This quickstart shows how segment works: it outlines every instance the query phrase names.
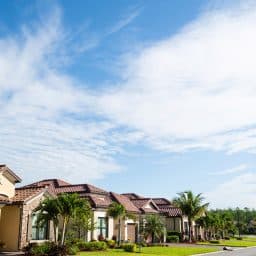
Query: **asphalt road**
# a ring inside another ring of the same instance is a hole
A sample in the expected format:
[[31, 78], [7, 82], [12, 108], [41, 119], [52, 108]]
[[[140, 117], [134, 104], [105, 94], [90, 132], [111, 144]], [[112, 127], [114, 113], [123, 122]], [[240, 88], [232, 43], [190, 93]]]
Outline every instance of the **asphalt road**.
[[[223, 251], [212, 253], [205, 254], [205, 256], [207, 255], [210, 256], [256, 256], [256, 247], [250, 247], [252, 248], [235, 249], [232, 251]], [[202, 253], [201, 255], [203, 255]]]

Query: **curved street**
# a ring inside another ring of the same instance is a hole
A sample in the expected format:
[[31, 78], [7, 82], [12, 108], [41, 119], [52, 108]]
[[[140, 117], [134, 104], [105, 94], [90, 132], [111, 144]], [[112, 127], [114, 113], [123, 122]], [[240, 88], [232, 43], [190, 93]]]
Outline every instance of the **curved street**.
[[[211, 253], [204, 254], [200, 254], [200, 255], [219, 256], [256, 256], [256, 247], [251, 247], [249, 248], [235, 249], [232, 251], [223, 251]], [[198, 254], [197, 256], [199, 256]]]

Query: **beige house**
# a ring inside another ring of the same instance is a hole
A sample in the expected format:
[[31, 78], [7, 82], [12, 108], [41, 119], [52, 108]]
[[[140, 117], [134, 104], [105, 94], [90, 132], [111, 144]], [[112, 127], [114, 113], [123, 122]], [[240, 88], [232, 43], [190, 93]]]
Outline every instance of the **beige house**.
[[5, 165], [0, 165], [0, 229], [0, 241], [4, 250], [9, 251], [16, 251], [21, 249], [31, 241], [51, 239], [51, 228], [49, 224], [47, 224], [43, 227], [39, 228], [35, 225], [36, 217], [36, 212], [33, 212], [39, 204], [45, 197], [50, 195], [45, 187], [23, 188], [15, 188], [15, 184], [21, 182], [21, 179]]
[[[128, 213], [137, 217], [134, 219], [125, 218], [121, 224], [121, 237], [123, 241], [139, 242], [139, 223], [142, 223], [146, 215], [153, 214], [157, 214], [161, 216], [165, 224], [166, 231], [176, 231], [186, 235], [188, 228], [186, 216], [182, 216], [181, 210], [170, 203], [170, 201], [164, 198], [146, 198], [133, 193], [121, 194], [106, 191], [102, 189], [89, 184], [76, 184], [74, 185], [64, 181], [56, 179], [52, 179], [42, 180], [19, 188], [15, 188], [15, 184], [21, 182], [21, 179], [5, 165], [0, 165], [0, 248], [7, 251], [15, 251], [20, 250], [29, 243], [54, 239], [53, 228], [51, 223], [47, 223], [42, 227], [39, 228], [36, 224], [37, 216], [36, 210], [42, 200], [47, 197], [56, 196], [62, 193], [76, 193], [82, 198], [86, 198], [89, 202], [93, 211], [93, 223], [97, 223], [95, 229], [88, 232], [87, 236], [88, 240], [96, 240], [102, 237], [106, 239], [112, 239], [118, 236], [118, 225], [117, 221], [107, 215], [107, 209], [111, 203], [116, 202], [123, 205]], [[197, 236], [200, 232], [200, 229], [195, 229]], [[165, 242], [165, 236], [161, 240]]]

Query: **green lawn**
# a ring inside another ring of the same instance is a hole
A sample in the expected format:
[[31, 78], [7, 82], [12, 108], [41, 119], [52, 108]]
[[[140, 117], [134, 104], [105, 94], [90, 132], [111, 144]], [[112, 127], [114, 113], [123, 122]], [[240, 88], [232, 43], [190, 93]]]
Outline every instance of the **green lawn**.
[[[167, 255], [176, 256], [184, 256], [203, 253], [212, 252], [216, 251], [216, 248], [212, 248], [194, 247], [187, 247], [183, 246], [185, 247], [144, 247], [141, 249], [141, 253], [136, 254], [136, 255], [145, 256], [169, 256]], [[118, 256], [116, 255], [125, 256], [130, 256], [135, 255], [135, 253], [131, 253], [125, 252], [122, 250], [113, 249], [115, 250], [110, 250], [103, 252], [80, 252], [81, 256], [110, 256]]]
[[243, 240], [238, 240], [234, 239], [228, 240], [220, 240], [220, 243], [218, 244], [211, 244], [208, 242], [201, 242], [197, 244], [216, 245], [226, 246], [237, 247], [245, 247], [256, 246], [256, 238], [246, 237], [244, 237]]

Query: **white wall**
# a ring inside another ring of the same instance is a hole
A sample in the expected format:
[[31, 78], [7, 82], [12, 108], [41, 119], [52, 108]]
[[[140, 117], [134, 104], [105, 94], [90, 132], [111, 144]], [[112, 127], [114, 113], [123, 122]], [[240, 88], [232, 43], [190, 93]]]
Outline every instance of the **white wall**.
[[[91, 232], [88, 232], [88, 238], [90, 238], [90, 237], [95, 240], [99, 239], [98, 238], [99, 233], [97, 227], [97, 223], [98, 217], [107, 217], [107, 215], [106, 211], [94, 211], [94, 222], [96, 225], [96, 229]], [[114, 223], [113, 218], [109, 217], [108, 218], [108, 235], [107, 239], [112, 239], [113, 234], [114, 230]]]
[[1, 171], [0, 173], [0, 194], [3, 194], [10, 198], [14, 196], [15, 194], [15, 183], [12, 182], [3, 175]]

